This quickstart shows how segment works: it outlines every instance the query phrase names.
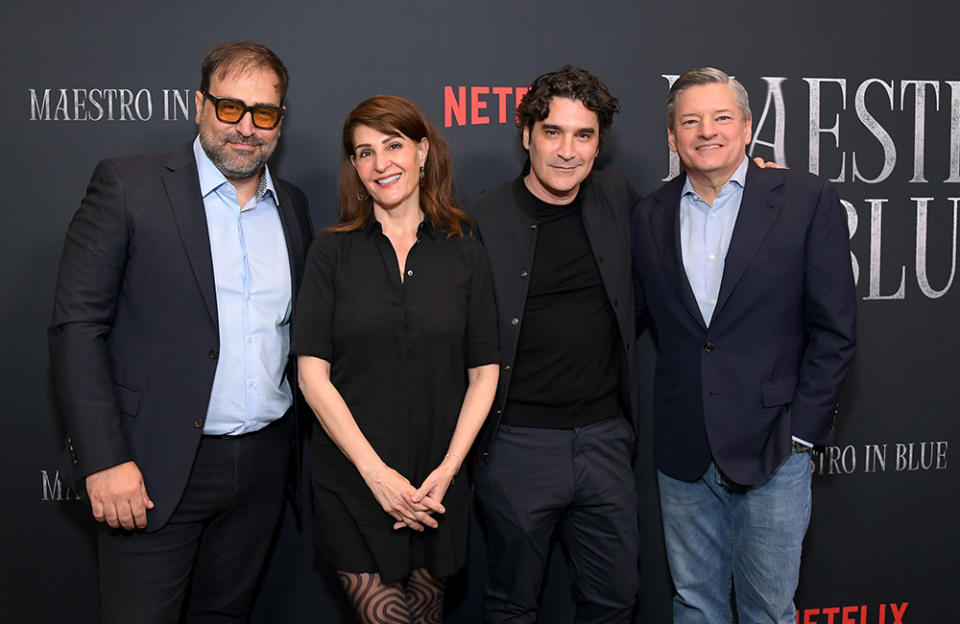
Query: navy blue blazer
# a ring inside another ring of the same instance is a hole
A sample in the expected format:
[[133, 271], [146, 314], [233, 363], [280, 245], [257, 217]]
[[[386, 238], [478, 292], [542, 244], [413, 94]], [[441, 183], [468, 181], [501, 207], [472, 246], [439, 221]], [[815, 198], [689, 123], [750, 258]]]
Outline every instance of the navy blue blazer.
[[[218, 314], [211, 250], [192, 143], [171, 154], [141, 155], [99, 162], [83, 200], [68, 229], [60, 266], [52, 321], [48, 334], [55, 387], [67, 426], [69, 455], [77, 478], [129, 460], [135, 461], [143, 475], [147, 491], [157, 507], [148, 511], [148, 530], [162, 528], [182, 495], [199, 444], [219, 354]], [[306, 251], [313, 236], [305, 195], [295, 186], [274, 178], [290, 264], [294, 298], [301, 279]], [[295, 375], [290, 381], [296, 394]]]
[[791, 451], [792, 435], [817, 445], [830, 445], [834, 439], [838, 395], [854, 353], [856, 305], [845, 212], [832, 185], [812, 175], [787, 169], [760, 169], [750, 162], [739, 212], [726, 258], [717, 305], [709, 327], [704, 322], [684, 270], [680, 245], [679, 208], [684, 176], [678, 176], [638, 203], [631, 217], [634, 277], [638, 322], [651, 324], [658, 350], [654, 387], [655, 446], [657, 468], [673, 478], [690, 481], [701, 477], [712, 459], [733, 482], [752, 486], [768, 479]]

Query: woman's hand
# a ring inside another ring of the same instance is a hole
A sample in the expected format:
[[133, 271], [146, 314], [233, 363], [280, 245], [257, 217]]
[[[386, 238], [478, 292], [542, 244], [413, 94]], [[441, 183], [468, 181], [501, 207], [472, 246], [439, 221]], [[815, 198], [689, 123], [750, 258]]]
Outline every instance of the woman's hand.
[[415, 500], [417, 491], [406, 478], [395, 470], [385, 464], [368, 476], [364, 474], [364, 479], [371, 492], [384, 511], [397, 521], [393, 526], [394, 530], [405, 526], [417, 531], [423, 531], [424, 527], [437, 528], [438, 524], [431, 514], [445, 511], [443, 507], [430, 501]]
[[[442, 504], [444, 497], [456, 474], [459, 467], [453, 457], [447, 456], [440, 465], [428, 475], [419, 488], [415, 490], [409, 502], [419, 508], [424, 508], [433, 513], [445, 514], [445, 508]], [[398, 522], [393, 528], [402, 528]], [[430, 519], [436, 521], [431, 517]]]

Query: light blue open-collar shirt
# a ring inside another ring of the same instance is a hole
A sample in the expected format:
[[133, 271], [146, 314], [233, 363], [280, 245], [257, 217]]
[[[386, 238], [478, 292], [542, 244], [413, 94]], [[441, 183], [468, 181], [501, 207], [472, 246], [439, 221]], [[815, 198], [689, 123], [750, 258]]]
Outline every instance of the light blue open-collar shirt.
[[742, 199], [748, 165], [748, 160], [746, 156], [711, 204], [707, 204], [694, 189], [688, 175], [681, 192], [680, 211], [680, 227], [682, 259], [688, 281], [695, 296], [705, 324], [710, 325], [720, 289], [725, 260]]
[[264, 168], [265, 183], [254, 198], [241, 207], [238, 202], [236, 189], [215, 166], [203, 150], [198, 139], [193, 144], [208, 230], [216, 289], [219, 332], [219, 357], [203, 432], [207, 434], [240, 434], [258, 430], [284, 415], [292, 403], [292, 393], [285, 375], [289, 349], [289, 325], [291, 313], [291, 272], [284, 234], [278, 211], [278, 197], [268, 169]]

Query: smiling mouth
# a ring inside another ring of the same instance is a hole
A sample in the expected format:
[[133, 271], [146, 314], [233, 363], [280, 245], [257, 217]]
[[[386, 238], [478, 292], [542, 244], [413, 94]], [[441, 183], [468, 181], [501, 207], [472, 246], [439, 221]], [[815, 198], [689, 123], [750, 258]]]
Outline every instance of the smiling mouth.
[[375, 180], [378, 185], [385, 186], [391, 184], [399, 179], [402, 174], [398, 173], [393, 175], [383, 178]]
[[697, 147], [697, 151], [712, 150], [719, 149], [723, 146], [715, 144], [708, 144], [710, 145], [705, 145]]

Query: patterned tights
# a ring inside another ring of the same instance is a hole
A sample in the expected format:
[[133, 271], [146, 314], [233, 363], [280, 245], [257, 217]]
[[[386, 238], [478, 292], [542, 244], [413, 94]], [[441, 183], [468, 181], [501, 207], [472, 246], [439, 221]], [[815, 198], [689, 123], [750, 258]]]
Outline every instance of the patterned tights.
[[443, 599], [445, 584], [443, 580], [432, 577], [424, 568], [415, 568], [404, 582], [383, 583], [378, 573], [355, 573], [338, 571], [338, 576], [356, 613], [359, 622], [363, 624], [440, 624], [443, 619]]

